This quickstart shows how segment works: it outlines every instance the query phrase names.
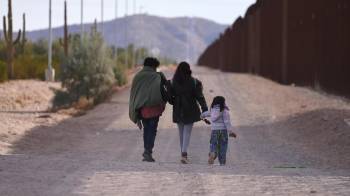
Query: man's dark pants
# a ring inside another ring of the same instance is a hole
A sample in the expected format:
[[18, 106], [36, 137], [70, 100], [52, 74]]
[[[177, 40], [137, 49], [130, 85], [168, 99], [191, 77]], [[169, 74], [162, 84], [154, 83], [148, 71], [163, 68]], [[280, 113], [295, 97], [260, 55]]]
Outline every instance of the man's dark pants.
[[159, 116], [154, 118], [144, 119], [143, 118], [142, 123], [144, 127], [144, 133], [143, 137], [144, 141], [144, 145], [145, 153], [147, 153], [152, 154], [156, 136], [157, 132], [157, 129], [159, 120]]

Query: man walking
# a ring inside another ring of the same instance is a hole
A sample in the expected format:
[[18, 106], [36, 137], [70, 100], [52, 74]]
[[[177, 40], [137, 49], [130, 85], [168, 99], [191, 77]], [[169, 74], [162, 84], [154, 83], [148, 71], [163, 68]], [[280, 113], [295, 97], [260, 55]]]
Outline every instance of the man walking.
[[142, 129], [143, 126], [143, 134], [144, 146], [143, 161], [151, 162], [155, 161], [152, 155], [155, 140], [156, 136], [159, 119], [165, 109], [165, 105], [166, 103], [163, 99], [161, 89], [161, 83], [164, 76], [156, 71], [157, 67], [160, 65], [159, 61], [155, 58], [148, 57], [144, 61], [144, 66], [142, 70], [136, 74], [133, 80], [131, 88], [130, 100], [129, 105], [129, 115], [130, 119]]

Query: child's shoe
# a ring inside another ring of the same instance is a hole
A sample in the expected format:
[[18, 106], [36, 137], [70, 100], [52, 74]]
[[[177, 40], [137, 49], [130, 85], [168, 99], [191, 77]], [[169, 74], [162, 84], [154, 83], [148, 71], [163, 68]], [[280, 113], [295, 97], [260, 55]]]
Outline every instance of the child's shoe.
[[225, 166], [226, 164], [226, 160], [219, 160], [220, 166]]
[[212, 163], [213, 165], [216, 158], [216, 153], [212, 152], [210, 153], [209, 154], [208, 164], [212, 165]]

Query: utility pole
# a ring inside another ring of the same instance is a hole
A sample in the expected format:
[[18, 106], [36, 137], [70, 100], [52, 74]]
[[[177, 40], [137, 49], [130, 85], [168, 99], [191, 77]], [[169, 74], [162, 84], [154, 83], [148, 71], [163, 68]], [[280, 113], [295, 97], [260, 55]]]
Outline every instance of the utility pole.
[[127, 31], [128, 26], [127, 22], [128, 8], [128, 0], [125, 0], [125, 41], [126, 45], [125, 56], [125, 63], [127, 67], [128, 65], [128, 34], [127, 36], [128, 30]]
[[[131, 62], [133, 67], [134, 66], [136, 65], [136, 60], [137, 62], [136, 57], [136, 40], [135, 42], [134, 40], [133, 45], [132, 57], [131, 60], [132, 58]], [[136, 0], [134, 0], [133, 3], [133, 15], [135, 18], [136, 14]], [[135, 37], [137, 35], [134, 35], [133, 39], [134, 38], [135, 41]]]
[[52, 67], [52, 0], [49, 0], [49, 35], [48, 52], [48, 67], [45, 72], [45, 77], [46, 81], [51, 82], [53, 82], [55, 79], [55, 72], [53, 68]]
[[103, 38], [104, 35], [104, 0], [101, 0], [101, 32]]
[[115, 0], [115, 52], [116, 62], [116, 66], [118, 66], [118, 38], [117, 33], [118, 29], [117, 25], [118, 13], [118, 0]]
[[186, 40], [187, 44], [186, 42], [186, 60], [188, 63], [190, 59], [189, 55], [190, 57], [190, 47], [189, 42], [190, 44], [190, 37], [189, 39], [190, 35], [190, 31], [189, 33], [190, 25], [190, 18], [187, 18], [186, 22], [187, 22], [186, 38], [187, 42]]
[[81, 0], [81, 24], [80, 29], [81, 33], [80, 31], [81, 35], [79, 36], [81, 36], [81, 40], [83, 40], [84, 34], [84, 20], [83, 22], [84, 14], [84, 0]]
[[[144, 27], [143, 28], [144, 21], [142, 20], [144, 20], [143, 16], [144, 18], [143, 11], [143, 6], [140, 6], [139, 10], [140, 16], [140, 23], [141, 35], [143, 35], [143, 29]], [[141, 36], [141, 45], [140, 43], [141, 47], [140, 57], [143, 61], [142, 57], [143, 59], [145, 55], [144, 52], [145, 45], [144, 40]], [[142, 65], [142, 62], [141, 63]]]

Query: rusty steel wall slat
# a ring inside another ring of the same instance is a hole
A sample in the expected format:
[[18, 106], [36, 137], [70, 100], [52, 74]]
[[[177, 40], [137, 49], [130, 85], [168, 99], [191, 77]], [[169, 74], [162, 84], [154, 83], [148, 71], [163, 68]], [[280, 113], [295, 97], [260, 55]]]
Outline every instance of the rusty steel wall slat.
[[350, 52], [350, 25], [350, 2], [347, 0], [343, 0], [342, 20], [343, 36], [343, 47], [341, 53], [342, 51], [342, 58], [344, 62], [342, 64], [342, 71], [344, 79], [342, 82], [344, 83], [340, 85], [341, 86], [341, 90], [340, 94], [344, 94], [348, 97], [350, 97], [350, 56], [349, 58]]
[[233, 71], [233, 65], [232, 67], [233, 59], [233, 48], [234, 44], [232, 42], [231, 44], [233, 37], [233, 31], [232, 24], [229, 28], [229, 32], [228, 33], [226, 42], [227, 46], [225, 53], [226, 52], [225, 54], [227, 58], [227, 63], [224, 71]]
[[225, 43], [225, 49], [224, 53], [225, 57], [225, 66], [221, 69], [224, 71], [231, 71], [232, 57], [231, 52], [232, 54], [232, 44], [230, 42], [232, 39], [232, 28], [229, 27], [227, 30], [227, 34], [226, 32], [224, 43]]
[[224, 62], [224, 55], [225, 57], [224, 48], [224, 36], [225, 35], [221, 34], [219, 39], [220, 41], [218, 43], [218, 65], [217, 65], [219, 69], [222, 69]]
[[231, 29], [229, 28], [227, 28], [223, 37], [222, 44], [223, 42], [223, 52], [222, 50], [223, 58], [223, 65], [221, 66], [221, 70], [226, 71], [230, 70], [229, 69], [230, 53], [229, 49], [230, 51], [230, 42], [229, 44], [230, 37], [230, 33]]
[[225, 71], [246, 72], [260, 75], [284, 84], [294, 83], [298, 85], [307, 86], [350, 97], [350, 0], [257, 0], [257, 2], [248, 8], [244, 18], [240, 17], [225, 32], [221, 37], [210, 45], [203, 53], [198, 62], [203, 65], [221, 69]]
[[[321, 75], [320, 85], [324, 90], [343, 95], [350, 97], [350, 59], [349, 55], [350, 51], [350, 42], [349, 38], [350, 32], [350, 11], [349, 7], [350, 2], [347, 0], [335, 0], [331, 2], [323, 0], [325, 1], [326, 12], [324, 18], [326, 22], [323, 23], [323, 27], [324, 31], [323, 40], [325, 42], [324, 51], [324, 57], [320, 75]], [[329, 39], [330, 36], [333, 39]]]
[[320, 29], [321, 17], [320, 9], [322, 11], [322, 0], [310, 0], [306, 1], [300, 0], [288, 0], [288, 11], [287, 15], [288, 19], [288, 39], [287, 53], [288, 81], [291, 83], [295, 83], [299, 85], [314, 86], [318, 83], [317, 69], [318, 71], [320, 65], [321, 49]]
[[247, 72], [252, 73], [256, 73], [256, 67], [260, 64], [259, 59], [260, 45], [258, 44], [260, 40], [258, 40], [258, 30], [259, 26], [257, 24], [258, 19], [256, 18], [258, 17], [256, 13], [258, 8], [257, 4], [253, 4], [253, 5], [249, 7], [245, 16], [246, 22], [247, 22], [246, 31], [246, 38], [245, 36], [246, 44], [246, 57], [245, 55], [246, 60]]
[[240, 51], [239, 62], [239, 72], [244, 73], [246, 72], [246, 62], [247, 46], [246, 41], [247, 23], [245, 19], [242, 19], [241, 22], [241, 27], [239, 30], [238, 38], [237, 38], [240, 43], [240, 48], [237, 49]]
[[276, 81], [281, 81], [281, 75], [282, 69], [281, 71], [282, 59], [282, 9], [282, 0], [262, 0], [261, 3], [261, 52], [262, 50], [261, 57], [261, 75]]
[[245, 41], [243, 36], [244, 34], [244, 19], [240, 17], [239, 17], [236, 22], [236, 27], [237, 25], [236, 31], [234, 35], [234, 40], [236, 44], [234, 45], [236, 45], [234, 49], [236, 54], [237, 54], [234, 62], [235, 62], [234, 66], [237, 72], [243, 72], [244, 60], [245, 56]]

